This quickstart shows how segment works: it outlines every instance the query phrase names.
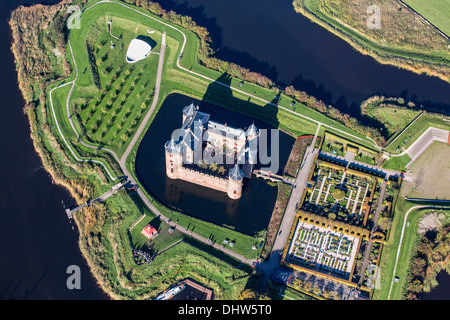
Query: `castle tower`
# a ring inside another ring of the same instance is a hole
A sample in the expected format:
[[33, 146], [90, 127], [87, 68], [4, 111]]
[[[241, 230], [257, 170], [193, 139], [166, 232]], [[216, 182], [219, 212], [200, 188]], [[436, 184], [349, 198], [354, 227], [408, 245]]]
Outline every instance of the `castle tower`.
[[242, 195], [242, 184], [244, 175], [237, 164], [233, 168], [229, 170], [228, 188], [227, 192], [228, 196], [232, 199], [239, 199]]
[[172, 139], [170, 141], [166, 142], [165, 146], [166, 168], [166, 173], [169, 178], [174, 179], [179, 179], [179, 172], [182, 166], [182, 149], [180, 144]]
[[247, 140], [246, 144], [245, 153], [245, 163], [243, 167], [244, 174], [246, 178], [251, 178], [252, 174], [254, 168], [257, 163], [257, 156], [259, 144], [259, 130], [253, 123], [245, 132]]
[[182, 112], [183, 116], [182, 123], [184, 124], [186, 119], [194, 115], [194, 113], [197, 109], [193, 103], [193, 101], [191, 104], [185, 107], [184, 107]]
[[247, 141], [250, 141], [256, 138], [256, 140], [259, 136], [259, 129], [252, 123], [253, 124], [249, 126], [245, 133], [247, 138]]

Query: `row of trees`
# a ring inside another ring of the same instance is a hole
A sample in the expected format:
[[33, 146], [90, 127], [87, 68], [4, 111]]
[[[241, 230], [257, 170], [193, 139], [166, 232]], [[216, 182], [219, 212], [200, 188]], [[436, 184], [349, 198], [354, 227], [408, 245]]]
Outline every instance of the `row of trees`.
[[218, 165], [216, 162], [209, 164], [204, 160], [201, 160], [197, 166], [204, 170], [208, 170], [212, 172], [213, 173], [217, 173], [221, 175], [225, 175], [227, 171], [224, 166]]

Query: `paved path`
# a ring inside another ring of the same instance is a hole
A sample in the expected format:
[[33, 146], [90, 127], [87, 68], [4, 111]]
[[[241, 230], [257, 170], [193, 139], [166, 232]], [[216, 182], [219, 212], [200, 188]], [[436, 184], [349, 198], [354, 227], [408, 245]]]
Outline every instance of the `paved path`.
[[373, 232], [375, 232], [380, 214], [383, 207], [383, 203], [385, 196], [386, 187], [386, 183], [382, 183], [380, 187], [380, 195], [378, 199], [377, 205], [373, 220], [373, 226], [371, 232], [372, 232], [369, 239], [366, 249], [364, 253], [364, 257], [360, 274], [361, 275], [359, 283], [360, 287], [361, 286], [364, 278], [364, 275], [367, 269], [369, 262], [369, 258], [371, 250], [372, 250], [373, 242], [371, 241]]
[[300, 168], [299, 173], [296, 178], [293, 187], [284, 215], [279, 227], [278, 234], [274, 242], [270, 256], [268, 260], [263, 262], [257, 266], [258, 269], [263, 271], [265, 276], [261, 286], [264, 287], [268, 279], [279, 266], [282, 254], [288, 239], [288, 237], [294, 221], [299, 203], [306, 187], [308, 178], [313, 166], [316, 155], [319, 151], [314, 149], [315, 143], [320, 128], [320, 124], [317, 128], [315, 136], [309, 147], [306, 150]]

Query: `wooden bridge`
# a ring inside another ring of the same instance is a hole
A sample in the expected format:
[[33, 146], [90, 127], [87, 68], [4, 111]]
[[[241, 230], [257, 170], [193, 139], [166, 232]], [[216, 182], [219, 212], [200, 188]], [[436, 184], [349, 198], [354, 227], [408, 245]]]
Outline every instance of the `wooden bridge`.
[[88, 201], [87, 201], [83, 204], [72, 209], [66, 208], [65, 211], [69, 219], [73, 219], [73, 214], [78, 211], [85, 207], [86, 207], [96, 202], [103, 202], [119, 190], [125, 185], [127, 181], [116, 184], [109, 191], [102, 195], [92, 200]]
[[266, 180], [269, 180], [273, 182], [277, 182], [280, 181], [284, 183], [292, 185], [294, 181], [293, 180], [293, 179], [285, 177], [262, 170], [254, 170], [253, 173], [256, 176], [262, 178]]

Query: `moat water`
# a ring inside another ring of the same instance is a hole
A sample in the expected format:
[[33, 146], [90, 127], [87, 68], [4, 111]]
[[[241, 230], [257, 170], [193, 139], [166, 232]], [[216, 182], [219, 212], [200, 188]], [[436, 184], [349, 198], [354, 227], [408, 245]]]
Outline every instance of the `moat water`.
[[[371, 58], [358, 53], [345, 42], [293, 11], [291, 0], [239, 0], [219, 1], [197, 0], [160, 0], [163, 8], [192, 16], [199, 24], [208, 28], [216, 45], [218, 58], [232, 61], [266, 75], [282, 84], [291, 84], [349, 113], [357, 113], [360, 102], [371, 95], [401, 96], [429, 106], [438, 105], [450, 112], [450, 85], [436, 78], [419, 75], [393, 67], [380, 65]], [[0, 2], [0, 58], [2, 62], [0, 116], [0, 133], [2, 181], [0, 196], [0, 299], [102, 299], [107, 298], [96, 284], [78, 248], [78, 232], [68, 221], [61, 203], [74, 204], [68, 192], [52, 183], [33, 148], [28, 122], [22, 111], [24, 104], [16, 83], [16, 73], [13, 56], [10, 50], [11, 38], [7, 21], [10, 11], [22, 4], [27, 5], [35, 3], [53, 4], [58, 0], [9, 0]], [[81, 269], [82, 290], [68, 290], [66, 286], [66, 270], [69, 265], [78, 265]], [[445, 275], [438, 279], [442, 283], [431, 292], [433, 299], [450, 299], [448, 290], [450, 277]], [[270, 211], [275, 199], [275, 188], [260, 184], [265, 188], [255, 204], [266, 200], [266, 195], [270, 194]], [[182, 202], [188, 204], [195, 209], [195, 195], [182, 195]], [[211, 209], [225, 206], [211, 201]], [[165, 190], [159, 191], [159, 198], [164, 200]], [[250, 190], [255, 193], [258, 187], [252, 184]], [[268, 221], [266, 216], [260, 223], [262, 227]], [[145, 182], [151, 192], [151, 179]], [[215, 214], [211, 211], [209, 218]], [[178, 113], [173, 116], [178, 119]]]
[[[173, 209], [216, 224], [231, 226], [236, 230], [250, 235], [267, 228], [277, 196], [277, 187], [269, 185], [266, 181], [254, 177], [250, 180], [244, 180], [243, 196], [238, 200], [231, 200], [226, 193], [181, 180], [175, 180], [167, 178], [165, 168], [165, 154], [164, 145], [170, 138], [173, 131], [181, 127], [182, 117], [182, 109], [192, 102], [199, 107], [201, 112], [210, 113], [210, 120], [228, 124], [232, 127], [245, 129], [253, 123], [260, 129], [272, 129], [265, 123], [235, 112], [179, 94], [172, 94], [166, 98], [152, 124], [145, 135], [139, 147], [136, 159], [136, 171], [139, 179], [147, 190], [161, 203]], [[282, 173], [295, 139], [280, 131], [279, 137], [280, 163], [279, 168]]]

